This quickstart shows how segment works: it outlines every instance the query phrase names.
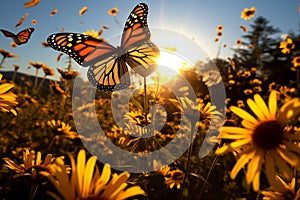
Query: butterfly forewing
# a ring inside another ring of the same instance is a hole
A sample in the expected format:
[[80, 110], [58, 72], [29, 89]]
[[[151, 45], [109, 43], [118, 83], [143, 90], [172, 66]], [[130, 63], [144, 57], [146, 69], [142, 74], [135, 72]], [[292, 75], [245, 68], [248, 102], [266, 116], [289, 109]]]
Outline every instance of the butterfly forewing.
[[126, 88], [130, 85], [130, 77], [128, 73], [128, 69], [124, 60], [120, 59], [117, 58], [117, 55], [113, 55], [96, 63], [94, 63], [94, 65], [89, 68], [88, 73], [88, 78], [91, 84], [98, 88], [100, 90], [107, 91], [120, 90]]
[[148, 7], [146, 4], [142, 3], [138, 5], [137, 5], [130, 14], [126, 21], [122, 36], [121, 43], [121, 47], [125, 49], [127, 49], [133, 46], [137, 46], [141, 44], [150, 39], [151, 34], [150, 33], [147, 22]]
[[8, 30], [1, 29], [0, 31], [7, 37], [15, 37], [16, 35], [11, 32], [7, 31]]
[[[91, 65], [97, 61], [105, 58], [112, 54], [114, 47], [111, 45], [101, 40], [88, 36], [82, 34], [70, 33], [58, 33], [49, 36], [47, 40], [49, 46], [56, 50], [63, 52], [67, 54], [73, 58], [78, 64], [85, 67]], [[99, 54], [99, 49], [103, 49], [102, 54]], [[95, 53], [94, 53], [96, 49], [98, 51]]]
[[128, 51], [128, 56], [126, 57], [126, 61], [131, 68], [139, 74], [144, 77], [145, 77], [151, 74], [152, 72], [156, 70], [158, 63], [157, 65], [157, 60], [160, 54], [160, 50], [159, 49], [156, 45], [149, 40], [148, 41], [144, 43], [144, 44], [137, 47], [133, 48]]

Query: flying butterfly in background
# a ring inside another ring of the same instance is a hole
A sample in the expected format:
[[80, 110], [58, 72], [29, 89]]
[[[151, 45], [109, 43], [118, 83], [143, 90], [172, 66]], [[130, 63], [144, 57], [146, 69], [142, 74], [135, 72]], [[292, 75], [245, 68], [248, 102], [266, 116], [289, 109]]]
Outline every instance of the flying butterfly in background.
[[103, 91], [109, 91], [120, 90], [126, 88], [130, 85], [130, 77], [128, 71], [128, 65], [136, 72], [142, 76], [145, 77], [151, 74], [157, 67], [157, 59], [160, 54], [159, 48], [150, 40], [150, 31], [147, 22], [148, 7], [145, 3], [140, 3], [131, 12], [126, 22], [122, 35], [120, 46], [115, 47], [105, 41], [81, 34], [75, 33], [59, 33], [50, 35], [47, 40], [49, 46], [56, 50], [64, 52], [70, 56], [79, 64], [84, 67], [89, 67], [87, 74], [87, 76], [91, 84]]
[[14, 41], [15, 43], [19, 45], [27, 43], [30, 38], [31, 35], [34, 30], [34, 28], [27, 28], [21, 31], [17, 34], [16, 35], [13, 33], [9, 31], [1, 29], [0, 30], [6, 37], [11, 37]]

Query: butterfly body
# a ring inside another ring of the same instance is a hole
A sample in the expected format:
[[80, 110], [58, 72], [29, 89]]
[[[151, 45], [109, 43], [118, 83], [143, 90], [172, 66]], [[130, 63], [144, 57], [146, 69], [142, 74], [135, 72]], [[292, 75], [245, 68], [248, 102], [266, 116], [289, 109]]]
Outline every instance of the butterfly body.
[[130, 85], [130, 79], [128, 66], [140, 75], [145, 77], [151, 74], [157, 67], [157, 63], [156, 61], [160, 53], [159, 49], [150, 39], [150, 32], [147, 23], [148, 6], [142, 2], [134, 8], [126, 21], [122, 35], [120, 46], [115, 47], [108, 42], [78, 33], [59, 33], [50, 35], [47, 40], [49, 46], [56, 50], [64, 52], [70, 56], [83, 67], [89, 67], [87, 74], [90, 83], [100, 90], [107, 91], [120, 90], [126, 88]]
[[21, 31], [17, 34], [16, 35], [13, 33], [6, 30], [0, 29], [1, 32], [7, 37], [11, 37], [17, 45], [19, 45], [27, 43], [31, 35], [34, 30], [34, 28], [27, 28]]

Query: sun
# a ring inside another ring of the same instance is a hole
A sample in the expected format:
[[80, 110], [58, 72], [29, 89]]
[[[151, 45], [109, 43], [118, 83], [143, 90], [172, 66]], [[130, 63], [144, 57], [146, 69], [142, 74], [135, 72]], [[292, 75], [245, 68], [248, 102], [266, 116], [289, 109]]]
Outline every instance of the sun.
[[160, 56], [157, 61], [158, 63], [158, 68], [157, 70], [162, 76], [170, 78], [174, 76], [179, 74], [179, 70], [185, 67], [189, 62], [181, 56], [176, 53], [177, 52], [172, 52], [167, 50], [161, 49], [160, 52]]

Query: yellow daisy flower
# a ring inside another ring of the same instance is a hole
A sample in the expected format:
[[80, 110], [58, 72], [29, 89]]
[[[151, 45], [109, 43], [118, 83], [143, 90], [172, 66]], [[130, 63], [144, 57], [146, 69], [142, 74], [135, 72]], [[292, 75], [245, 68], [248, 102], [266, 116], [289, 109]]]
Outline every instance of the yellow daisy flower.
[[280, 41], [280, 46], [278, 47], [282, 49], [281, 52], [285, 54], [288, 53], [290, 53], [290, 50], [293, 49], [294, 49], [295, 45], [293, 44], [293, 40], [291, 38], [287, 38], [287, 41], [281, 42]]
[[98, 39], [99, 35], [98, 32], [96, 32], [93, 28], [92, 30], [88, 30], [83, 33], [85, 35], [90, 36], [94, 38]]
[[14, 171], [20, 174], [19, 176], [30, 175], [31, 175], [32, 178], [36, 178], [37, 172], [39, 172], [44, 171], [48, 173], [51, 171], [49, 167], [49, 166], [54, 159], [51, 154], [47, 154], [45, 158], [44, 162], [42, 162], [41, 157], [41, 152], [37, 152], [37, 154], [36, 155], [34, 150], [29, 151], [27, 148], [23, 153], [23, 164], [18, 165], [13, 161], [9, 158], [3, 158], [3, 160], [7, 163], [3, 165]]
[[300, 151], [299, 147], [295, 143], [295, 141], [300, 141], [300, 134], [288, 133], [283, 128], [286, 123], [292, 118], [300, 114], [300, 100], [297, 98], [292, 99], [286, 103], [277, 111], [277, 91], [273, 90], [270, 94], [268, 106], [266, 104], [259, 94], [254, 94], [254, 100], [248, 98], [247, 103], [250, 108], [257, 117], [257, 118], [240, 108], [233, 106], [229, 109], [235, 114], [243, 119], [241, 123], [243, 127], [223, 127], [220, 135], [221, 139], [225, 139], [234, 140], [230, 143], [225, 144], [215, 151], [218, 156], [227, 152], [238, 151], [238, 159], [230, 174], [231, 178], [234, 179], [240, 170], [248, 163], [246, 175], [246, 180], [248, 184], [252, 183], [254, 191], [259, 191], [260, 185], [260, 173], [264, 162], [266, 175], [270, 184], [273, 185], [276, 172], [276, 168], [286, 179], [291, 179], [293, 172], [289, 165], [299, 170], [300, 170], [300, 159], [299, 155]]
[[272, 187], [268, 190], [260, 192], [264, 195], [263, 200], [280, 200], [291, 199], [295, 200], [300, 198], [300, 191], [299, 189], [296, 193], [295, 191], [296, 179], [294, 178], [293, 177], [292, 181], [288, 184], [278, 176], [277, 177], [277, 174], [275, 178], [278, 183], [279, 184], [275, 187]]
[[37, 20], [33, 19], [32, 22], [33, 25], [36, 25], [37, 24]]
[[292, 62], [293, 66], [294, 69], [296, 69], [300, 68], [300, 56], [296, 56], [296, 58], [295, 56]]
[[178, 169], [170, 171], [169, 172], [169, 176], [167, 177], [165, 177], [165, 183], [171, 190], [176, 184], [177, 189], [180, 189], [180, 187], [183, 182], [184, 176], [184, 172]]
[[216, 29], [216, 32], [220, 32], [223, 31], [224, 27], [223, 25], [218, 25]]
[[182, 106], [182, 108], [180, 107], [178, 107], [188, 115], [186, 116], [192, 116], [190, 117], [197, 116], [196, 113], [200, 113], [201, 120], [202, 119], [210, 119], [214, 117], [216, 117], [221, 114], [220, 112], [216, 110], [216, 106], [212, 105], [210, 101], [206, 104], [204, 103], [202, 99], [198, 98], [197, 101], [199, 101], [195, 104], [192, 100], [187, 97], [181, 97], [180, 100], [180, 102]]
[[61, 75], [62, 78], [66, 80], [70, 80], [75, 78], [75, 77], [79, 75], [79, 72], [72, 70], [65, 70], [67, 71], [57, 68], [57, 70]]
[[[4, 84], [0, 84], [0, 111], [3, 112], [10, 112], [14, 114], [15, 115], [17, 115], [17, 113], [12, 107], [17, 105], [18, 103], [16, 99], [17, 99], [17, 95], [13, 94], [12, 92], [8, 92], [10, 89], [14, 87], [14, 85], [9, 83], [2, 83]], [[1, 80], [3, 75], [1, 73], [0, 76], [0, 82]]]
[[245, 8], [242, 12], [241, 14], [241, 18], [245, 20], [248, 20], [254, 17], [254, 15], [256, 12], [256, 8], [254, 7], [250, 8], [249, 10], [249, 8]]
[[116, 16], [119, 11], [120, 10], [116, 7], [111, 9], [108, 11], [108, 14], [112, 16]]
[[64, 123], [66, 122], [62, 122], [59, 120], [55, 121], [54, 119], [47, 121], [47, 125], [52, 129], [55, 134], [59, 135], [63, 135], [70, 139], [74, 139], [79, 137], [79, 136], [76, 132], [72, 131], [71, 130], [72, 127], [68, 124]]
[[151, 120], [150, 113], [147, 114], [147, 121], [144, 114], [141, 110], [136, 110], [138, 111], [132, 111], [128, 113], [126, 113], [125, 118], [126, 119], [127, 119], [131, 122], [132, 122], [137, 125], [143, 127], [149, 124], [150, 122], [151, 124]]
[[[81, 199], [79, 200], [88, 199], [122, 200], [138, 195], [143, 195], [146, 193], [138, 186], [127, 187], [128, 185], [126, 182], [130, 176], [129, 172], [124, 172], [119, 175], [115, 174], [111, 174], [111, 169], [109, 164], [105, 164], [103, 169], [101, 175], [96, 165], [97, 157], [92, 155], [86, 162], [86, 153], [84, 150], [80, 150], [77, 157], [77, 164], [74, 158], [70, 153], [69, 155], [71, 163], [72, 169], [72, 174], [70, 178], [67, 172], [67, 169], [63, 160], [59, 158], [56, 161], [55, 165], [51, 166], [54, 168], [54, 176], [50, 176], [44, 172], [43, 174], [48, 177], [59, 193], [66, 199], [70, 200]], [[61, 199], [58, 195], [48, 190], [49, 195], [56, 199]]]
[[235, 42], [239, 45], [243, 44], [242, 43], [242, 40], [240, 39], [239, 39]]
[[12, 48], [16, 48], [17, 46], [18, 45], [14, 42], [11, 42], [10, 45]]

